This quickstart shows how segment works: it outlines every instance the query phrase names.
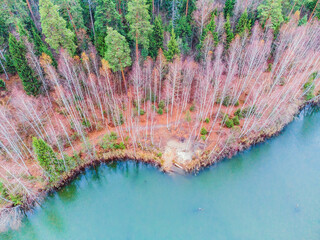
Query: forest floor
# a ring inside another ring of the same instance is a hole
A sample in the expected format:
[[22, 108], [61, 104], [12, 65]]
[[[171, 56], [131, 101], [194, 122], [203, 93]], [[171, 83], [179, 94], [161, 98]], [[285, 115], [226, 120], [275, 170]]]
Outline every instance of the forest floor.
[[[127, 149], [122, 151], [104, 151], [100, 146], [105, 136], [111, 132], [117, 132], [117, 127], [108, 125], [98, 130], [88, 132], [86, 137], [97, 153], [97, 159], [92, 159], [84, 162], [71, 173], [66, 173], [62, 180], [53, 187], [58, 188], [62, 186], [80, 172], [86, 167], [96, 163], [97, 160], [112, 161], [116, 159], [134, 159], [138, 161], [150, 162], [158, 166], [165, 172], [174, 172], [181, 173], [180, 169], [187, 172], [196, 171], [204, 167], [214, 163], [226, 157], [230, 157], [242, 150], [275, 135], [282, 130], [284, 126], [290, 122], [299, 109], [305, 102], [301, 101], [302, 102], [289, 104], [287, 109], [289, 117], [280, 124], [260, 132], [239, 139], [230, 146], [219, 148], [219, 138], [227, 139], [234, 133], [235, 129], [231, 129], [221, 125], [219, 121], [212, 127], [213, 118], [208, 122], [203, 121], [200, 125], [195, 126], [195, 121], [197, 118], [196, 112], [190, 112], [189, 121], [185, 115], [185, 112], [173, 111], [174, 113], [169, 119], [166, 113], [162, 115], [156, 115], [151, 123], [146, 114], [140, 117], [139, 128], [134, 130], [139, 133], [147, 140], [145, 146], [140, 146], [137, 150], [132, 148], [132, 145], [127, 144]], [[43, 178], [41, 169], [38, 164], [33, 158], [24, 160], [32, 176], [32, 181], [26, 177], [21, 178], [26, 181], [26, 186], [34, 192], [43, 192], [48, 190], [48, 184]], [[86, 158], [83, 142], [78, 138], [72, 142], [72, 146], [66, 147], [64, 152], [71, 156], [75, 153], [81, 153], [80, 156]], [[239, 106], [220, 106], [222, 112], [229, 113], [231, 117], [235, 111], [245, 105], [240, 96]], [[22, 89], [21, 82], [17, 76], [13, 76], [7, 83], [7, 87], [9, 91], [14, 88]], [[205, 128], [211, 133], [205, 141], [201, 140], [198, 132], [201, 127]], [[0, 105], [6, 105], [11, 99], [10, 94], [0, 96]], [[134, 129], [128, 124], [127, 127], [123, 127], [123, 132], [127, 134]], [[208, 156], [205, 152], [217, 148], [216, 155]], [[10, 166], [9, 161], [3, 162], [0, 161], [0, 164], [4, 164], [9, 169], [13, 169], [14, 165]], [[241, 119], [240, 124], [236, 129], [242, 129], [245, 120]], [[149, 134], [151, 124], [153, 131], [152, 138], [150, 138]], [[217, 104], [214, 111], [220, 107]], [[5, 173], [0, 170], [0, 174], [7, 174]], [[187, 108], [191, 108], [191, 103]], [[161, 156], [157, 155], [160, 151]]]

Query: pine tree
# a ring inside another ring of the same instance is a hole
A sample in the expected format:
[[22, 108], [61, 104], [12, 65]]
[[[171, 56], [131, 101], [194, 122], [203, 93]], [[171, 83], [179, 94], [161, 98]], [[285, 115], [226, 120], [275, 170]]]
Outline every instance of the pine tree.
[[175, 31], [177, 35], [182, 41], [182, 49], [186, 54], [190, 49], [190, 48], [192, 40], [192, 28], [190, 22], [188, 21], [186, 16], [183, 16], [179, 18], [175, 27]]
[[205, 39], [209, 31], [210, 33], [211, 31], [214, 41], [216, 47], [219, 42], [218, 33], [217, 31], [216, 33], [216, 29], [215, 16], [216, 15], [212, 14], [210, 21], [205, 28], [201, 37], [201, 42]]
[[95, 14], [95, 21], [94, 25], [95, 31], [97, 35], [95, 40], [95, 44], [100, 55], [103, 56], [106, 50], [105, 39], [107, 35], [107, 26], [111, 27], [116, 30], [121, 34], [123, 34], [123, 32], [121, 22], [121, 17], [116, 9], [116, 6], [113, 0], [98, 0], [96, 9]]
[[228, 15], [231, 16], [233, 16], [233, 12], [236, 1], [237, 0], [226, 0], [224, 10], [224, 15], [226, 19]]
[[142, 48], [148, 49], [149, 45], [149, 34], [150, 34], [152, 30], [152, 26], [150, 23], [150, 16], [148, 12], [148, 5], [147, 5], [145, 0], [131, 0], [128, 4], [128, 13], [126, 16], [127, 22], [128, 20], [130, 27], [129, 36], [134, 42], [135, 40], [136, 50], [136, 58], [138, 58], [138, 45], [140, 44], [144, 47]]
[[24, 89], [28, 95], [33, 95], [35, 96], [39, 94], [41, 85], [41, 82], [38, 81], [33, 70], [32, 70], [28, 64], [26, 57], [26, 48], [23, 43], [22, 41], [17, 41], [17, 40], [11, 33], [9, 36], [9, 50], [12, 57], [13, 62], [16, 69], [24, 87]]
[[11, 53], [6, 53], [5, 55], [4, 53], [5, 60], [6, 58], [5, 66], [7, 71], [11, 74], [15, 74], [17, 72], [15, 67], [14, 64], [14, 63], [10, 54]]
[[75, 34], [71, 30], [66, 28], [66, 21], [60, 16], [58, 11], [59, 7], [51, 2], [51, 0], [39, 0], [39, 8], [41, 24], [43, 33], [46, 37], [45, 41], [48, 43], [51, 48], [57, 50], [61, 47], [65, 49], [72, 55], [75, 53], [76, 47], [74, 42]]
[[270, 18], [271, 20], [272, 25], [271, 28], [274, 29], [278, 29], [281, 24], [284, 20], [282, 13], [282, 0], [266, 0], [261, 4], [259, 5], [257, 9], [259, 14], [259, 17], [262, 22], [263, 25], [265, 25], [267, 20]]
[[60, 15], [64, 18], [67, 23], [67, 27], [71, 30], [75, 30], [76, 31], [80, 29], [86, 29], [85, 24], [84, 26], [83, 10], [79, 0], [53, 0], [53, 3], [59, 6], [59, 11]]
[[163, 23], [160, 15], [155, 18], [155, 19], [153, 31], [150, 37], [150, 45], [149, 52], [151, 57], [156, 58], [158, 53], [158, 51], [161, 47], [163, 50], [163, 43], [164, 37], [163, 35], [164, 31], [162, 25], [163, 27]]
[[4, 80], [2, 79], [0, 79], [0, 91], [2, 91], [6, 90], [6, 85]]
[[124, 75], [123, 70], [126, 67], [131, 65], [132, 63], [130, 56], [130, 50], [129, 45], [126, 40], [124, 36], [123, 36], [115, 30], [110, 27], [108, 27], [107, 31], [108, 33], [105, 39], [105, 42], [108, 47], [105, 53], [105, 58], [108, 62], [110, 66], [113, 71], [121, 71], [123, 77], [124, 79]]
[[228, 15], [224, 26], [224, 27], [226, 35], [225, 49], [228, 49], [230, 47], [230, 43], [231, 43], [234, 37], [233, 31], [232, 31], [230, 22], [230, 18]]
[[250, 29], [250, 21], [248, 17], [247, 10], [245, 10], [242, 14], [240, 18], [236, 27], [236, 29], [235, 33], [240, 35], [241, 37], [245, 31]]
[[35, 136], [32, 140], [33, 149], [37, 157], [37, 159], [42, 168], [49, 174], [50, 180], [51, 181], [56, 181], [59, 175], [64, 171], [65, 171], [65, 167], [63, 161], [57, 158], [57, 157], [51, 146], [48, 145], [44, 140], [40, 138], [38, 140]]
[[168, 49], [165, 53], [166, 58], [168, 61], [172, 61], [173, 60], [175, 56], [180, 54], [180, 50], [175, 36], [174, 30], [172, 29], [171, 37], [169, 42], [168, 45]]

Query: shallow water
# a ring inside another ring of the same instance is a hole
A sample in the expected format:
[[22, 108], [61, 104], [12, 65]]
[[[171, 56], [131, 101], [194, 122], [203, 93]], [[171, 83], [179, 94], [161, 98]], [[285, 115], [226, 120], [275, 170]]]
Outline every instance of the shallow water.
[[0, 239], [31, 240], [39, 239], [52, 240], [139, 239], [170, 239], [261, 240], [265, 239], [306, 240], [320, 239], [320, 142], [320, 112], [307, 113], [303, 112], [294, 122], [287, 127], [281, 135], [238, 155], [230, 160], [224, 161], [203, 171], [196, 176], [172, 176], [161, 173], [154, 167], [132, 162], [116, 163], [88, 170], [60, 192], [49, 197], [40, 208], [26, 218], [18, 231], [10, 231], [4, 235], [0, 235]]

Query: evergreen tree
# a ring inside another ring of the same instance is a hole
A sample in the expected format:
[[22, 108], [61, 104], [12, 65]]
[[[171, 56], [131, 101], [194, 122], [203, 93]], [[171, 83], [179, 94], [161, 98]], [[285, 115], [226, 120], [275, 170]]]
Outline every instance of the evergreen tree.
[[179, 18], [175, 27], [175, 31], [177, 35], [182, 41], [182, 49], [186, 54], [190, 49], [190, 48], [192, 40], [192, 29], [190, 23], [187, 19], [187, 17], [183, 15], [183, 16]]
[[65, 167], [62, 160], [59, 160], [53, 150], [44, 140], [40, 138], [38, 139], [35, 137], [33, 137], [33, 149], [37, 157], [39, 163], [44, 170], [49, 174], [50, 180], [50, 181], [54, 181], [57, 180], [58, 176], [65, 170]]
[[128, 66], [132, 64], [130, 56], [130, 50], [129, 45], [126, 40], [124, 36], [123, 36], [115, 30], [114, 30], [110, 27], [108, 27], [107, 31], [108, 33], [105, 39], [106, 44], [108, 47], [105, 53], [105, 58], [108, 62], [110, 66], [113, 71], [121, 71], [123, 77], [124, 79], [124, 76], [123, 69]]
[[161, 47], [163, 50], [163, 43], [164, 37], [163, 35], [164, 31], [162, 25], [163, 25], [162, 20], [160, 15], [155, 18], [155, 20], [154, 25], [152, 33], [150, 37], [150, 43], [149, 52], [151, 57], [156, 58], [157, 56], [158, 51]]
[[245, 10], [242, 14], [240, 18], [236, 27], [236, 29], [235, 33], [240, 35], [241, 36], [245, 31], [250, 29], [250, 21], [248, 17], [247, 10]]
[[233, 12], [236, 1], [237, 0], [226, 0], [224, 10], [224, 15], [226, 19], [228, 15], [231, 16], [233, 16]]
[[31, 29], [32, 38], [33, 44], [34, 42], [35, 53], [37, 56], [41, 56], [43, 52], [44, 53], [51, 57], [53, 67], [54, 66], [57, 67], [57, 63], [53, 56], [51, 51], [49, 50], [47, 46], [42, 40], [40, 34], [35, 28], [33, 25]]
[[97, 3], [95, 14], [95, 21], [94, 26], [96, 34], [95, 44], [100, 55], [103, 56], [106, 50], [105, 39], [107, 35], [107, 26], [111, 27], [116, 30], [120, 33], [123, 34], [123, 32], [121, 22], [121, 17], [116, 9], [116, 6], [113, 0], [98, 0]]
[[6, 90], [6, 85], [3, 79], [0, 79], [0, 91], [2, 91]]
[[298, 23], [298, 26], [305, 25], [307, 23], [308, 19], [307, 20], [307, 15], [303, 15], [305, 16], [301, 18]]
[[135, 40], [136, 48], [136, 57], [138, 57], [138, 45], [140, 44], [144, 47], [142, 48], [148, 49], [149, 45], [149, 34], [150, 34], [152, 30], [152, 26], [150, 23], [150, 16], [148, 12], [148, 5], [147, 5], [145, 0], [131, 0], [128, 4], [128, 13], [126, 16], [127, 22], [128, 20], [130, 27], [129, 36], [134, 42]]
[[4, 44], [8, 39], [8, 31], [9, 33], [8, 25], [6, 23], [5, 19], [2, 12], [2, 15], [0, 12], [0, 46]]
[[261, 4], [259, 5], [257, 9], [258, 11], [260, 20], [261, 20], [263, 25], [265, 25], [267, 20], [270, 18], [271, 20], [272, 25], [271, 28], [274, 29], [278, 29], [284, 20], [282, 13], [282, 0], [266, 0]]
[[83, 15], [83, 10], [79, 0], [53, 0], [53, 3], [59, 6], [59, 11], [60, 15], [64, 18], [67, 23], [67, 28], [73, 31], [74, 29], [78, 30], [79, 29], [86, 29], [84, 22]]
[[51, 0], [39, 0], [39, 8], [41, 24], [43, 33], [46, 37], [46, 41], [52, 49], [59, 50], [60, 47], [66, 49], [72, 56], [75, 52], [76, 46], [73, 40], [75, 36], [73, 32], [69, 29], [67, 29], [66, 25], [66, 21], [60, 16], [58, 11], [59, 7], [51, 2]]
[[230, 22], [230, 18], [228, 15], [224, 26], [226, 36], [225, 49], [228, 49], [230, 47], [230, 43], [231, 43], [234, 37], [233, 31], [232, 31]]
[[5, 61], [6, 59], [5, 66], [7, 71], [11, 74], [15, 74], [17, 72], [15, 67], [14, 64], [14, 63], [11, 56], [9, 52], [5, 54], [4, 53]]
[[204, 40], [208, 33], [209, 32], [211, 32], [214, 40], [215, 46], [219, 43], [218, 31], [217, 33], [216, 31], [216, 25], [215, 20], [215, 16], [214, 13], [211, 17], [210, 21], [205, 28], [201, 37], [201, 43]]
[[[313, 16], [318, 17], [316, 18], [320, 19], [320, 1], [318, 0], [306, 0], [305, 7], [306, 5], [306, 7], [310, 12], [311, 14], [313, 11]], [[299, 2], [305, 2], [303, 1], [299, 0], [301, 1]]]
[[183, 0], [182, 3], [179, 4], [179, 15], [182, 16], [186, 16], [189, 23], [191, 23], [194, 10], [196, 9], [196, 1], [194, 0]]
[[171, 37], [169, 42], [168, 45], [168, 49], [165, 53], [166, 58], [168, 61], [172, 61], [173, 60], [175, 56], [180, 54], [180, 50], [175, 36], [174, 30], [172, 29]]
[[41, 82], [38, 81], [33, 70], [32, 70], [28, 64], [26, 57], [26, 48], [23, 43], [22, 41], [17, 41], [17, 40], [11, 33], [9, 36], [9, 50], [12, 57], [13, 62], [16, 69], [24, 87], [24, 89], [28, 95], [33, 95], [35, 96], [39, 94], [41, 85]]

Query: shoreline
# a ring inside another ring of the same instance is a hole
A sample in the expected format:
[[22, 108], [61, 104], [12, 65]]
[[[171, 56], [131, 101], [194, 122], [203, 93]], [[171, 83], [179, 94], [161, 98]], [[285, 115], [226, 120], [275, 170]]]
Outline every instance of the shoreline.
[[217, 158], [210, 160], [204, 156], [193, 160], [187, 165], [182, 167], [183, 170], [189, 173], [198, 172], [204, 169], [227, 159], [230, 159], [235, 156], [239, 153], [249, 149], [255, 145], [263, 143], [268, 140], [279, 135], [289, 124], [293, 122], [294, 118], [298, 116], [302, 111], [308, 107], [317, 107], [320, 103], [320, 98], [310, 102], [305, 102], [299, 106], [296, 112], [292, 116], [289, 120], [282, 123], [275, 129], [269, 128], [264, 130], [258, 135], [246, 138], [246, 141], [240, 141], [236, 146], [232, 147], [225, 148], [225, 150], [219, 154]]
[[[105, 152], [98, 152], [96, 157], [92, 160], [87, 160], [69, 171], [64, 173], [60, 181], [50, 184], [48, 181], [44, 189], [39, 189], [34, 199], [27, 198], [27, 200], [21, 205], [16, 206], [12, 204], [0, 210], [0, 218], [7, 211], [13, 210], [18, 211], [22, 214], [22, 217], [29, 211], [35, 208], [36, 204], [40, 206], [42, 201], [45, 199], [48, 194], [58, 191], [70, 183], [78, 176], [84, 172], [89, 168], [98, 166], [104, 163], [111, 163], [114, 161], [129, 161], [127, 160], [148, 164], [156, 167], [164, 173], [168, 173], [173, 172], [169, 169], [164, 168], [164, 162], [162, 158], [158, 156], [155, 151], [141, 150], [134, 151], [126, 149], [124, 150], [116, 150]], [[215, 164], [234, 157], [235, 155], [256, 145], [279, 135], [294, 119], [298, 115], [305, 109], [308, 107], [314, 107], [318, 105], [320, 98], [317, 101], [305, 102], [301, 105], [288, 121], [285, 121], [276, 128], [269, 128], [264, 130], [257, 135], [246, 138], [246, 141], [238, 141], [236, 145], [232, 147], [228, 146], [215, 158], [208, 159], [205, 154], [204, 154], [198, 158], [191, 159], [187, 164], [180, 164], [173, 163], [173, 165], [181, 169], [187, 174], [197, 173], [206, 168]], [[7, 231], [10, 224], [9, 222], [5, 227], [0, 227], [0, 233]]]

